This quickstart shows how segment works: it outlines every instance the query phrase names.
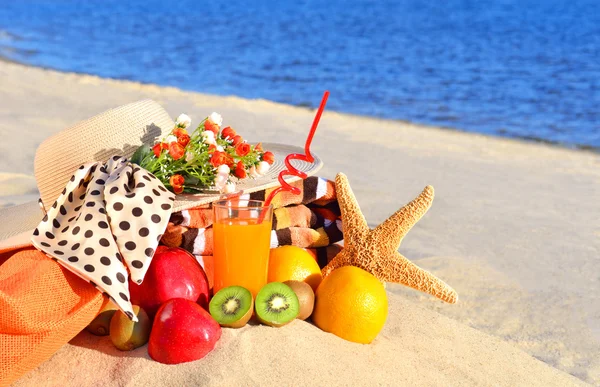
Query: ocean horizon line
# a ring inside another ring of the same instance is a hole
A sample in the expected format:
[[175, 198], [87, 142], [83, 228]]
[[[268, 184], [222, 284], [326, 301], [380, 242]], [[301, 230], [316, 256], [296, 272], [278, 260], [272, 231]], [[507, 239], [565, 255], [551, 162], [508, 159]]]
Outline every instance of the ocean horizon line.
[[[341, 111], [334, 108], [328, 108], [328, 110], [341, 114], [350, 116], [363, 117], [385, 121], [409, 124], [413, 125], [439, 129], [461, 133], [500, 139], [511, 140], [527, 143], [536, 144], [540, 144], [573, 150], [596, 153], [600, 153], [600, 146], [598, 147], [587, 144], [567, 143], [555, 141], [534, 136], [506, 134], [507, 135], [491, 133], [471, 131], [457, 127], [440, 125], [436, 125], [403, 119], [391, 118], [373, 115], [355, 113], [346, 111]], [[88, 72], [68, 70], [64, 70], [50, 66], [32, 64], [27, 62], [10, 58], [4, 55], [0, 54], [0, 62], [4, 62], [27, 67], [37, 68], [45, 70], [55, 71], [60, 73], [92, 76], [104, 79], [136, 83], [143, 85], [151, 85], [164, 88], [169, 87], [187, 92], [191, 92], [222, 97], [234, 97], [249, 100], [264, 100], [274, 103], [306, 109], [312, 111], [316, 111], [317, 107], [308, 105], [307, 103], [290, 103], [273, 100], [266, 98], [250, 98], [233, 94], [215, 94], [193, 89], [188, 89], [171, 85], [144, 81], [127, 77], [108, 77]]]

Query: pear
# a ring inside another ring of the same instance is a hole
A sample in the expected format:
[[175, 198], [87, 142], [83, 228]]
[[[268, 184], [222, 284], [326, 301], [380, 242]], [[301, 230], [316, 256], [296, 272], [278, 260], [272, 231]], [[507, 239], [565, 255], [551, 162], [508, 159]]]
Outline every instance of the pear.
[[109, 329], [111, 320], [117, 309], [116, 305], [110, 301], [108, 301], [91, 323], [86, 327], [86, 330], [91, 333], [98, 336], [105, 336], [109, 334]]
[[147, 343], [149, 338], [152, 324], [150, 319], [145, 311], [140, 307], [136, 305], [133, 305], [133, 311], [138, 319], [138, 323], [131, 320], [122, 311], [117, 311], [111, 319], [110, 328], [110, 339], [117, 349], [124, 351], [129, 351], [137, 348]]

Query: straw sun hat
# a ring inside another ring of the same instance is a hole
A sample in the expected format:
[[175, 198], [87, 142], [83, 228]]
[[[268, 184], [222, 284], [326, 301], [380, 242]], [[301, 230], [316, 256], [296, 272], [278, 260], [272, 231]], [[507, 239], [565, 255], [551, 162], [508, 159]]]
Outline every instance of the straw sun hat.
[[[73, 173], [83, 164], [95, 161], [105, 161], [116, 155], [130, 158], [138, 147], [144, 144], [152, 145], [155, 138], [173, 129], [174, 123], [167, 112], [157, 103], [151, 100], [144, 100], [107, 111], [64, 130], [45, 140], [36, 151], [34, 166], [35, 177], [40, 194], [40, 202], [31, 202], [0, 210], [0, 251], [28, 244], [31, 234], [43, 217], [46, 210], [50, 208], [62, 192]], [[275, 161], [266, 175], [255, 179], [244, 179], [237, 184], [237, 189], [246, 193], [250, 193], [278, 186], [277, 174], [286, 168], [282, 160], [290, 153], [304, 153], [303, 149], [297, 146], [269, 143], [263, 143], [264, 148], [274, 153]], [[223, 197], [219, 194], [208, 193], [193, 195], [185, 194], [177, 195], [173, 207], [173, 211], [179, 211], [215, 201]], [[313, 164], [295, 160], [291, 161], [294, 167], [310, 176], [315, 174], [324, 165], [321, 159], [314, 155], [315, 160]], [[287, 182], [294, 182], [298, 177], [286, 177]]]

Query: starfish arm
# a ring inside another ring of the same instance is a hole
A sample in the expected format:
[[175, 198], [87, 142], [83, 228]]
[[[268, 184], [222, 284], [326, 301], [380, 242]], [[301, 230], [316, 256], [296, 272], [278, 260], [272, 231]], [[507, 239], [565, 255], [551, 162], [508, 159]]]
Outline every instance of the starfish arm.
[[431, 206], [434, 198], [434, 189], [431, 185], [425, 187], [421, 194], [400, 209], [372, 231], [372, 237], [376, 240], [385, 241], [385, 248], [391, 253], [397, 250], [402, 239], [408, 232], [423, 216]]
[[398, 251], [395, 254], [390, 256], [382, 262], [379, 266], [376, 273], [374, 273], [376, 277], [383, 281], [399, 283], [420, 291], [430, 294], [448, 303], [453, 304], [458, 301], [458, 294], [450, 286], [427, 271], [420, 268], [403, 256]]
[[336, 195], [337, 197], [341, 212], [344, 240], [346, 245], [351, 245], [362, 238], [370, 230], [360, 208], [347, 179], [346, 175], [342, 173], [338, 173], [335, 180]]
[[344, 266], [351, 265], [351, 260], [349, 256], [345, 253], [347, 249], [342, 249], [321, 271], [323, 278], [327, 276], [334, 270], [340, 267]]

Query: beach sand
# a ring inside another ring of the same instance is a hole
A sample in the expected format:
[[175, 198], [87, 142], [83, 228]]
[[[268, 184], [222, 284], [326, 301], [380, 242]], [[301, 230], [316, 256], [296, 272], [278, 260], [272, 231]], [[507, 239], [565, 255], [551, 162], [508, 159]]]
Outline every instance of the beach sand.
[[[437, 193], [432, 209], [407, 236], [399, 249], [404, 255], [452, 285], [460, 294], [459, 304], [449, 306], [410, 289], [390, 283], [390, 318], [378, 341], [370, 347], [357, 346], [318, 331], [314, 326], [300, 322], [278, 330], [256, 327], [226, 332], [217, 350], [203, 361], [171, 369], [148, 360], [143, 348], [127, 359], [104, 344], [97, 351], [91, 338], [83, 334], [22, 380], [22, 384], [67, 384], [84, 378], [110, 376], [115, 384], [182, 381], [202, 382], [210, 366], [225, 373], [227, 359], [234, 359], [250, 377], [249, 384], [263, 384], [262, 374], [274, 366], [294, 372], [323, 370], [323, 364], [334, 363], [344, 367], [344, 376], [320, 373], [313, 380], [316, 385], [351, 380], [370, 385], [363, 372], [387, 361], [391, 373], [374, 376], [373, 381], [390, 384], [456, 385], [461, 384], [510, 385], [569, 385], [580, 380], [600, 386], [600, 161], [599, 154], [377, 119], [325, 112], [312, 148], [326, 163], [321, 175], [332, 179], [338, 171], [347, 174], [369, 224], [374, 227], [431, 183]], [[205, 95], [171, 88], [53, 71], [0, 62], [0, 174], [0, 206], [30, 200], [36, 195], [32, 177], [35, 148], [49, 135], [107, 109], [146, 98], [157, 100], [174, 117], [185, 111], [196, 122], [214, 110], [222, 114], [226, 122], [251, 140], [303, 145], [315, 111], [265, 101]], [[299, 369], [272, 361], [285, 353], [308, 350], [307, 345], [314, 349], [314, 356]], [[252, 369], [245, 357], [253, 344], [270, 353], [260, 355], [270, 367]], [[233, 375], [231, 379], [211, 380], [212, 385], [242, 382]], [[365, 364], [350, 361], [354, 354], [373, 359]], [[305, 342], [291, 336], [305, 331], [312, 339]], [[318, 348], [323, 343], [336, 352], [324, 353]], [[283, 342], [288, 350], [273, 348]]]

